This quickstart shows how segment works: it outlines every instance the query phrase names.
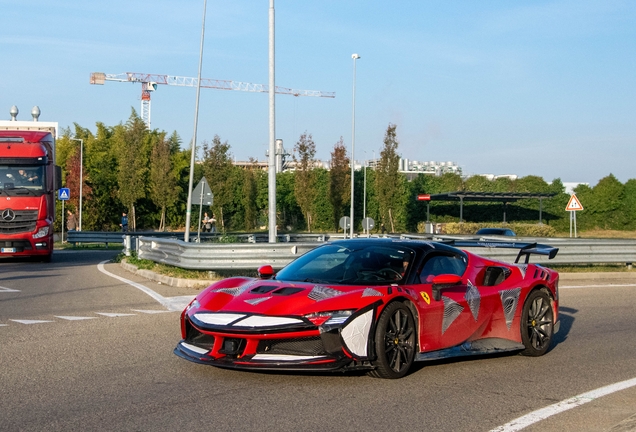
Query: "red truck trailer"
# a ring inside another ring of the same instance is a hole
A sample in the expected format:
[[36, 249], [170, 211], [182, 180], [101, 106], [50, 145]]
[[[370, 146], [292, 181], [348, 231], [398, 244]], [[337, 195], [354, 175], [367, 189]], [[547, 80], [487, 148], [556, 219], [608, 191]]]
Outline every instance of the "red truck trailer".
[[0, 121], [0, 257], [38, 257], [45, 261], [50, 261], [53, 252], [54, 234], [53, 224], [55, 216], [55, 193], [61, 186], [61, 169], [55, 165], [55, 140], [58, 129], [58, 122], [14, 121]]

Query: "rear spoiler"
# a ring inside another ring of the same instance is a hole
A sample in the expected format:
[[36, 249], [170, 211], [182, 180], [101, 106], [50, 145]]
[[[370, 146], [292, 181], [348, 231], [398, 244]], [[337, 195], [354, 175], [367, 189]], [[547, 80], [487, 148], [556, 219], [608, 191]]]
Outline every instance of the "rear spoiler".
[[502, 248], [519, 249], [519, 253], [514, 263], [518, 263], [523, 256], [525, 256], [525, 264], [529, 262], [530, 255], [534, 254], [548, 256], [548, 259], [553, 259], [557, 254], [559, 249], [548, 245], [533, 243], [509, 242], [490, 241], [480, 240], [445, 240], [440, 242], [451, 246], [462, 247], [477, 247]]

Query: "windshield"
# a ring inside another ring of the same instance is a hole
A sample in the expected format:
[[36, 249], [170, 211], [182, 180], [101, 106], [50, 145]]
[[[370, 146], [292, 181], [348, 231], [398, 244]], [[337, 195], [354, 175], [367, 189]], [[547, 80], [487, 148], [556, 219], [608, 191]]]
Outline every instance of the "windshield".
[[0, 166], [0, 191], [11, 195], [15, 194], [35, 192], [35, 193], [44, 191], [44, 165], [10, 165], [8, 166]]
[[366, 285], [370, 286], [391, 284], [395, 283], [400, 284], [404, 279], [414, 254], [411, 250], [396, 246], [386, 245], [381, 246], [368, 244], [367, 246], [349, 247], [337, 245], [327, 245], [314, 249], [288, 265], [275, 276], [277, 280], [307, 282], [330, 284]]

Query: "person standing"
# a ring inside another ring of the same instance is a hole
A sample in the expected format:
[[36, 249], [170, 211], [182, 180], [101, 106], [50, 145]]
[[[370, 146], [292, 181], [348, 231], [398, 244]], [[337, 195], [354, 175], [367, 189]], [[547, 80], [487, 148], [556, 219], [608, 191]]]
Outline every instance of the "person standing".
[[67, 210], [67, 221], [66, 225], [67, 227], [67, 231], [75, 231], [77, 228], [77, 220], [74, 214], [69, 210]]
[[210, 232], [215, 233], [216, 233], [216, 220], [215, 215], [213, 212], [212, 216], [209, 221], [210, 225]]
[[206, 213], [205, 211], [204, 216], [202, 223], [202, 231], [205, 232], [210, 232], [211, 230], [211, 224], [210, 219], [207, 212]]
[[120, 225], [122, 229], [122, 232], [128, 232], [128, 218], [126, 213], [124, 211], [122, 214], [121, 221]]

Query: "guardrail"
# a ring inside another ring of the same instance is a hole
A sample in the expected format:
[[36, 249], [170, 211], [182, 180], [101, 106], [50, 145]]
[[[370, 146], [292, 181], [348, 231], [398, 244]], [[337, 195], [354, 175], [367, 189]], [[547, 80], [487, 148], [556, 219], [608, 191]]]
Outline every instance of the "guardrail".
[[[177, 240], [143, 237], [139, 237], [138, 254], [140, 258], [188, 269], [205, 270], [255, 269], [264, 264], [269, 264], [276, 268], [281, 268], [302, 254], [318, 246], [318, 241], [296, 243], [292, 246], [284, 243], [219, 244], [215, 243], [187, 243]], [[484, 241], [537, 242], [558, 247], [559, 251], [555, 259], [551, 260], [541, 256], [533, 256], [531, 261], [543, 264], [598, 264], [617, 263], [631, 266], [636, 260], [636, 240], [592, 239], [536, 238], [481, 237]], [[514, 262], [518, 252], [514, 249], [479, 247], [465, 249], [486, 257], [507, 262]], [[476, 239], [476, 236], [448, 236], [400, 235], [392, 238], [407, 238], [427, 240]]]
[[[179, 240], [184, 240], [184, 232], [126, 232], [128, 233], [119, 232], [84, 231], [68, 231], [66, 240], [70, 243], [105, 243], [107, 247], [109, 243], [115, 244], [124, 242], [124, 237], [129, 235], [132, 239], [144, 236], [150, 236], [154, 238], [163, 238]], [[202, 232], [200, 235], [201, 242], [208, 242], [216, 240], [222, 237], [230, 237], [238, 243], [267, 243], [269, 239], [267, 233], [241, 234], [228, 233], [228, 234]], [[325, 233], [311, 234], [297, 234], [281, 234], [277, 236], [277, 240], [282, 243], [289, 242], [324, 242], [329, 240], [340, 239], [344, 238], [344, 234], [329, 234]], [[195, 232], [190, 235], [191, 239], [197, 239], [197, 233]]]
[[140, 237], [138, 241], [138, 254], [139, 258], [151, 260], [157, 262], [188, 269], [201, 270], [255, 269], [264, 264], [269, 264], [276, 268], [281, 268], [299, 256], [318, 246], [318, 242], [310, 243], [297, 243], [293, 245], [282, 243], [219, 244], [215, 243], [188, 243], [178, 240]]

